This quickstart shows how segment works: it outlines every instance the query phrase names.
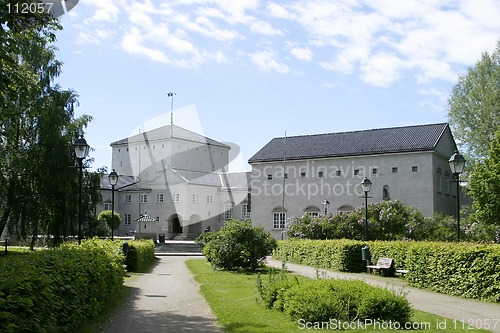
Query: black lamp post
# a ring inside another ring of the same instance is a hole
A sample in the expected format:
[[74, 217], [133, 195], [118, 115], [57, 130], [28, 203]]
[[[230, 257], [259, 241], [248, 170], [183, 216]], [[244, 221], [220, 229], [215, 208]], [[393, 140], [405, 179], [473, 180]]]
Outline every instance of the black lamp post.
[[109, 174], [108, 178], [111, 186], [112, 186], [112, 206], [111, 225], [111, 239], [114, 240], [114, 230], [113, 232], [114, 226], [114, 195], [115, 187], [117, 184], [119, 176], [118, 175], [115, 170], [114, 168], [113, 171]]
[[364, 237], [366, 241], [368, 238], [368, 193], [369, 193], [371, 189], [372, 183], [367, 177], [364, 177], [363, 181], [361, 183], [362, 188], [365, 194], [365, 233]]
[[455, 176], [457, 185], [457, 194], [456, 192], [457, 200], [457, 241], [460, 241], [460, 183], [459, 176], [464, 170], [466, 161], [462, 155], [456, 150], [454, 154], [450, 158], [448, 162], [452, 172]]
[[73, 147], [74, 145], [75, 156], [77, 160], [78, 164], [79, 172], [79, 199], [78, 222], [78, 243], [80, 246], [82, 236], [81, 232], [82, 218], [82, 190], [83, 170], [84, 166], [82, 161], [88, 156], [89, 147], [86, 141], [81, 134], [81, 137], [74, 142]]
[[328, 209], [330, 205], [330, 202], [326, 199], [324, 199], [323, 203], [324, 213], [325, 217], [327, 215]]

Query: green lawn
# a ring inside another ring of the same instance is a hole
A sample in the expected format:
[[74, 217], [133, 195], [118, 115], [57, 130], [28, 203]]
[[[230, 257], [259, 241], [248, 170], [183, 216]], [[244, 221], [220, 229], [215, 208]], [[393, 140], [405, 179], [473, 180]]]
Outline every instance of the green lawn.
[[[304, 323], [300, 324], [291, 320], [287, 315], [275, 310], [269, 309], [264, 306], [257, 289], [257, 274], [253, 273], [214, 271], [205, 259], [194, 259], [186, 261], [187, 266], [195, 276], [196, 281], [200, 284], [201, 292], [211, 307], [225, 331], [233, 333], [282, 333], [312, 331], [317, 331], [317, 329], [307, 329]], [[411, 322], [427, 325], [428, 329], [423, 326], [415, 332], [470, 332], [472, 329], [461, 329], [463, 324], [453, 322], [455, 321], [416, 310]], [[382, 327], [375, 329], [365, 327], [362, 330], [358, 328], [346, 331], [381, 332], [389, 331], [388, 327]], [[332, 327], [327, 326], [325, 331], [333, 331]], [[478, 332], [489, 332], [484, 330], [474, 330]], [[267, 279], [264, 274], [261, 279]], [[414, 330], [404, 330], [409, 333]]]

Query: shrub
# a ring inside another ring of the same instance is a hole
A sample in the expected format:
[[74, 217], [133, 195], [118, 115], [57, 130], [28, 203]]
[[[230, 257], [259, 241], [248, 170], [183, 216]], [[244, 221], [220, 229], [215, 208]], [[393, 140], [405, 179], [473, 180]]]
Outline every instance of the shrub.
[[9, 256], [0, 259], [0, 268], [3, 276], [0, 282], [0, 316], [3, 332], [44, 332], [57, 331], [66, 332], [95, 316], [101, 311], [107, 299], [112, 296], [122, 284], [124, 275], [123, 258], [114, 243], [97, 239], [83, 241], [81, 246], [73, 245], [65, 245], [53, 250], [40, 251], [21, 256]]
[[341, 280], [335, 279], [302, 281], [287, 279], [270, 281], [269, 285], [260, 289], [265, 306], [287, 313], [294, 320], [300, 319], [310, 322], [327, 322], [333, 319], [344, 321], [372, 319], [391, 321], [403, 323], [409, 321], [412, 315], [412, 308], [404, 295], [398, 295], [385, 288], [371, 286], [362, 281], [356, 280]]
[[380, 257], [389, 257], [395, 259], [395, 269], [409, 269], [406, 279], [410, 285], [425, 288], [452, 295], [489, 301], [500, 302], [500, 271], [497, 266], [500, 261], [500, 246], [493, 244], [454, 243], [431, 242], [395, 241], [384, 241], [364, 242], [348, 240], [301, 240], [294, 239], [278, 242], [278, 246], [272, 255], [278, 260], [329, 269], [348, 272], [363, 272], [367, 264], [361, 260], [361, 246], [366, 245], [370, 248], [373, 263]]
[[210, 237], [210, 240], [202, 247], [202, 251], [209, 262], [217, 268], [229, 270], [244, 269], [256, 270], [263, 261], [267, 255], [271, 254], [277, 245], [276, 240], [270, 236], [269, 232], [264, 231], [262, 227], [253, 227], [249, 221], [242, 221], [232, 220], [226, 222], [224, 226], [217, 232], [203, 238]]
[[125, 263], [128, 271], [140, 271], [148, 267], [155, 259], [155, 244], [153, 240], [149, 239], [144, 239], [140, 240], [134, 240], [128, 242], [128, 251]]

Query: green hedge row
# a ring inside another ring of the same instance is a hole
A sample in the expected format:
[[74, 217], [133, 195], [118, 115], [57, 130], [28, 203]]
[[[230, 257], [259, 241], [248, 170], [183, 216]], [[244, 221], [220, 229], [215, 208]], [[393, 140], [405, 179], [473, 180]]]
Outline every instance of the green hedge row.
[[267, 307], [287, 313], [293, 320], [311, 322], [328, 322], [333, 319], [350, 322], [356, 320], [374, 319], [384, 321], [391, 321], [401, 323], [409, 322], [413, 312], [411, 307], [405, 295], [395, 293], [385, 288], [371, 286], [360, 280], [343, 280], [335, 279], [298, 281], [289, 278], [282, 280], [275, 280], [265, 284], [260, 279], [258, 285], [260, 294]]
[[128, 271], [140, 271], [150, 266], [155, 259], [155, 244], [153, 240], [149, 239], [142, 239], [138, 240], [128, 241], [128, 251], [125, 263]]
[[117, 290], [122, 285], [125, 272], [123, 265], [124, 257], [114, 242], [93, 239], [82, 242], [82, 246], [72, 245], [64, 245], [56, 249], [33, 252], [25, 255], [9, 256], [0, 258], [0, 322], [2, 332], [46, 332], [57, 331], [66, 332], [95, 316], [101, 312], [105, 303]]
[[365, 265], [361, 260], [361, 249], [365, 243], [359, 241], [343, 239], [344, 240], [311, 240], [291, 239], [284, 241], [278, 241], [278, 247], [273, 253], [273, 257], [279, 260], [305, 265], [335, 270], [343, 272], [361, 272], [366, 270]]
[[369, 246], [372, 257], [372, 262], [376, 262], [379, 257], [389, 257], [395, 259], [396, 269], [409, 269], [406, 279], [410, 285], [452, 295], [496, 302], [500, 302], [500, 245], [489, 244], [425, 242], [405, 242], [401, 241], [387, 242], [382, 241], [366, 242], [347, 240], [287, 240], [278, 242], [278, 247], [272, 255], [278, 260], [346, 272], [364, 272], [366, 263], [361, 260], [361, 248], [365, 245]]

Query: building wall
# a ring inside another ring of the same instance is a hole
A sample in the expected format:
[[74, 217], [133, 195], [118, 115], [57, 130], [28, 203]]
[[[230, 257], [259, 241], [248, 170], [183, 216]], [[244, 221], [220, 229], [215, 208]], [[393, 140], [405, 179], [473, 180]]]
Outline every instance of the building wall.
[[[442, 171], [449, 170], [441, 157], [432, 151], [421, 152], [386, 154], [340, 158], [311, 159], [286, 162], [285, 171], [289, 176], [285, 181], [285, 207], [286, 217], [300, 216], [313, 207], [323, 214], [323, 202], [326, 198], [330, 203], [329, 214], [347, 210], [352, 207], [364, 206], [364, 193], [360, 184], [366, 175], [373, 183], [369, 196], [369, 203], [384, 200], [399, 200], [408, 205], [417, 207], [424, 215], [431, 216], [437, 211], [448, 212], [453, 209], [453, 203], [449, 196], [436, 201], [435, 161], [439, 161]], [[255, 163], [252, 166], [252, 220], [254, 224], [261, 225], [267, 230], [271, 230], [273, 237], [281, 238], [281, 230], [273, 227], [273, 215], [282, 211], [283, 191], [283, 161], [277, 162]]]
[[156, 173], [165, 169], [174, 168], [207, 172], [212, 172], [223, 169], [227, 171], [227, 166], [229, 163], [229, 148], [197, 142], [174, 138], [172, 139], [157, 140], [149, 142], [136, 142], [112, 146], [112, 165], [118, 174], [139, 176], [144, 179], [153, 179], [156, 175]]

